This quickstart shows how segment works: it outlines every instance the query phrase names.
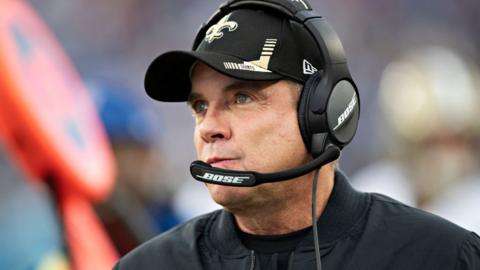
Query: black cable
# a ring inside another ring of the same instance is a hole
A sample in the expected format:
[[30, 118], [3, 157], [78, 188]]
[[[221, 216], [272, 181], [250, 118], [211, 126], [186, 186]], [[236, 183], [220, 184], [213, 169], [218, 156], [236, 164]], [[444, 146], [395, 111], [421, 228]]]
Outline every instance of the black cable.
[[321, 257], [319, 245], [318, 234], [317, 224], [316, 213], [316, 196], [318, 177], [320, 168], [315, 171], [312, 190], [312, 224], [314, 240], [315, 249], [316, 263], [316, 269], [318, 270], [322, 270]]

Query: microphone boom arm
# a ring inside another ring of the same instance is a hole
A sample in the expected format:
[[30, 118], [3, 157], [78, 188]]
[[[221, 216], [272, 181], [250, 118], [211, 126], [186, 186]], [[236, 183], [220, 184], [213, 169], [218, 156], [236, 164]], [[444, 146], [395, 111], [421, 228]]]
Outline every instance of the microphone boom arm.
[[340, 154], [340, 149], [333, 145], [328, 147], [321, 155], [309, 162], [299, 167], [274, 173], [261, 173], [253, 171], [246, 171], [228, 170], [214, 167], [202, 161], [197, 160], [191, 163], [190, 170], [192, 177], [201, 182], [230, 186], [242, 186], [247, 187], [259, 185], [265, 183], [275, 182], [288, 180], [308, 173], [324, 165], [337, 159]]

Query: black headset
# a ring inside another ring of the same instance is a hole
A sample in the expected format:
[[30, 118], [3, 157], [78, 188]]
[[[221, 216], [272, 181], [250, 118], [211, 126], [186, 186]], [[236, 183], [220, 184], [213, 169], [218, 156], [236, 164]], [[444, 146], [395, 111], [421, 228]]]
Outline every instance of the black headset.
[[301, 133], [304, 143], [314, 158], [323, 153], [328, 147], [333, 146], [341, 149], [353, 139], [357, 129], [360, 111], [360, 107], [358, 90], [350, 74], [347, 64], [344, 50], [338, 35], [322, 16], [312, 10], [309, 4], [303, 0], [233, 0], [222, 4], [217, 12], [213, 14], [209, 20], [201, 26], [196, 36], [193, 46], [193, 51], [197, 48], [204, 37], [207, 30], [220, 19], [231, 12], [238, 9], [247, 9], [262, 10], [279, 14], [304, 26], [315, 40], [324, 59], [324, 67], [322, 71], [316, 72], [308, 78], [304, 85], [298, 106], [298, 120]]

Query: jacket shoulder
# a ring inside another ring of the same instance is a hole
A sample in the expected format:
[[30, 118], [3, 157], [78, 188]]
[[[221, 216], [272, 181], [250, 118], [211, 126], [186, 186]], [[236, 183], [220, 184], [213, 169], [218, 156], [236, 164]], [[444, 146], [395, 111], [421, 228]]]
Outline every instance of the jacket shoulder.
[[372, 204], [370, 212], [370, 219], [377, 224], [378, 228], [387, 228], [400, 231], [404, 234], [422, 234], [425, 236], [440, 237], [436, 240], [444, 240], [462, 243], [471, 232], [441, 217], [417, 208], [406, 205], [387, 196], [373, 193], [372, 196]]
[[223, 210], [219, 210], [197, 217], [175, 227], [161, 234], [142, 244], [120, 259], [115, 268], [119, 270], [130, 269], [157, 269], [160, 264], [164, 269], [195, 269], [195, 263], [200, 264], [198, 241], [204, 234], [206, 225], [208, 221], [217, 215]]

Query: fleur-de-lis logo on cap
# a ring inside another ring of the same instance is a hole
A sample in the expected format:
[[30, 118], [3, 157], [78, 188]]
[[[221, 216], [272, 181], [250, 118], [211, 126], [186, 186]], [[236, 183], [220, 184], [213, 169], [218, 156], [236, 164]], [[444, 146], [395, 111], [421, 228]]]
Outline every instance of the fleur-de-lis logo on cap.
[[205, 40], [209, 43], [213, 42], [215, 39], [219, 39], [223, 37], [224, 33], [222, 32], [224, 29], [228, 29], [231, 32], [236, 30], [238, 26], [238, 23], [234, 21], [228, 21], [230, 14], [224, 17], [218, 22], [214, 25], [211, 26], [207, 31], [205, 36]]

